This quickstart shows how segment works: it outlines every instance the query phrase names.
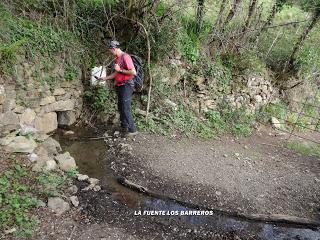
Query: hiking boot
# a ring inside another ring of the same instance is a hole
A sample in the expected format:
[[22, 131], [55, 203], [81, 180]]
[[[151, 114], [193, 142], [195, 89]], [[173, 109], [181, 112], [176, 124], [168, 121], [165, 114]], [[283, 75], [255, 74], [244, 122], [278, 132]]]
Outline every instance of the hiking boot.
[[128, 133], [128, 128], [126, 127], [122, 127], [121, 125], [120, 130], [120, 132], [123, 133]]
[[135, 137], [138, 133], [138, 131], [134, 131], [136, 132], [128, 132], [126, 135], [127, 138], [131, 138]]

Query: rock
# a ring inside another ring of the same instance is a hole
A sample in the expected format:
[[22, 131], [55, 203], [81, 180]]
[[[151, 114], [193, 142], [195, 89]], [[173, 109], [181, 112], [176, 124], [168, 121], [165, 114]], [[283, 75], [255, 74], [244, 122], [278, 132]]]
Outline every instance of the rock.
[[16, 102], [15, 98], [9, 98], [8, 95], [5, 101], [4, 100], [3, 106], [4, 112], [8, 112], [13, 110], [16, 106]]
[[114, 134], [115, 137], [117, 137], [121, 134], [120, 133], [119, 131], [115, 131]]
[[49, 155], [52, 156], [56, 155], [60, 152], [62, 151], [60, 144], [56, 140], [51, 137], [49, 137], [40, 145], [43, 147], [47, 150]]
[[69, 111], [74, 109], [75, 103], [75, 102], [76, 101], [68, 99], [70, 100], [64, 100], [58, 101], [54, 103], [47, 105], [44, 107], [44, 111], [47, 112], [65, 111]]
[[32, 162], [36, 162], [38, 158], [38, 155], [36, 153], [32, 153], [27, 156], [30, 161]]
[[229, 156], [226, 154], [222, 155], [226, 158]]
[[205, 82], [205, 78], [200, 76], [196, 79], [196, 86], [199, 86], [197, 87], [202, 88], [202, 86], [203, 86]]
[[56, 169], [57, 167], [57, 163], [53, 160], [50, 160], [46, 161], [46, 164], [44, 168], [45, 171], [51, 171]]
[[28, 108], [21, 114], [20, 118], [20, 122], [21, 124], [32, 125], [34, 120], [35, 120], [36, 115], [35, 111], [29, 108]]
[[121, 149], [129, 151], [132, 151], [133, 149], [131, 145], [130, 144], [120, 143], [119, 145]]
[[65, 131], [64, 134], [65, 136], [74, 135], [75, 134], [74, 131], [68, 130], [70, 131]]
[[61, 126], [70, 126], [76, 122], [76, 119], [75, 112], [71, 111], [64, 111], [62, 112], [58, 112], [58, 125]]
[[15, 129], [17, 129], [19, 122], [19, 118], [17, 114], [13, 112], [7, 112], [0, 114], [0, 126], [1, 130], [6, 131], [11, 131]]
[[0, 104], [3, 104], [5, 101], [6, 97], [4, 85], [0, 85]]
[[39, 172], [45, 170], [47, 166], [49, 167], [48, 171], [53, 164], [54, 166], [54, 163], [48, 163], [48, 165], [47, 164], [48, 161], [52, 161], [53, 159], [49, 157], [47, 150], [41, 146], [39, 146], [35, 151], [38, 157], [37, 156], [36, 162], [32, 169], [34, 171]]
[[69, 210], [70, 208], [69, 203], [66, 202], [62, 199], [58, 197], [48, 198], [48, 207], [58, 215], [60, 215]]
[[71, 196], [70, 199], [71, 203], [76, 207], [80, 206], [79, 205], [79, 201], [77, 196]]
[[65, 90], [62, 88], [56, 88], [53, 93], [54, 96], [58, 96], [63, 95], [65, 94]]
[[94, 191], [97, 192], [101, 190], [101, 186], [97, 185], [96, 184], [93, 188]]
[[12, 141], [7, 145], [7, 149], [11, 152], [29, 153], [32, 153], [37, 146], [36, 142], [32, 139], [29, 139], [23, 136], [19, 136], [15, 137], [13, 141]]
[[238, 153], [234, 153], [236, 157], [239, 157], [241, 155]]
[[90, 178], [86, 175], [80, 174], [76, 174], [78, 180], [80, 181], [84, 181]]
[[98, 184], [100, 180], [95, 178], [89, 178], [88, 181], [90, 184], [91, 185], [97, 185]]
[[255, 95], [254, 98], [255, 102], [258, 104], [262, 102], [263, 98], [259, 95]]
[[38, 133], [35, 133], [33, 137], [36, 141], [41, 142], [42, 142], [49, 138], [49, 135], [45, 134], [46, 133], [42, 133], [36, 132]]
[[69, 152], [65, 152], [64, 154], [60, 154], [55, 157], [55, 158], [57, 161], [60, 169], [64, 170], [62, 171], [67, 171], [71, 169], [76, 168], [76, 163], [73, 157], [71, 157]]
[[26, 109], [25, 107], [21, 106], [16, 106], [13, 110], [14, 113], [22, 114]]
[[165, 105], [169, 106], [170, 107], [174, 110], [177, 110], [178, 108], [177, 104], [173, 102], [169, 99], [165, 99], [164, 101]]
[[58, 125], [57, 118], [57, 114], [54, 112], [49, 112], [51, 113], [44, 114], [44, 115], [40, 117], [36, 117], [34, 124], [35, 128], [39, 130], [40, 132], [47, 133], [51, 132], [57, 129]]
[[17, 229], [16, 228], [12, 228], [7, 230], [6, 231], [5, 229], [4, 234], [9, 235], [7, 234], [11, 234], [17, 231]]
[[71, 194], [72, 195], [76, 194], [78, 191], [78, 187], [75, 185], [70, 186], [67, 190], [67, 192]]
[[263, 85], [261, 88], [261, 90], [262, 92], [267, 94], [268, 92], [268, 86], [267, 85]]
[[46, 207], [46, 203], [41, 200], [38, 200], [36, 206], [39, 207]]
[[16, 133], [14, 132], [9, 134], [3, 138], [0, 139], [0, 145], [5, 146], [6, 146], [12, 142], [15, 138], [16, 137]]
[[40, 106], [42, 106], [50, 104], [55, 102], [55, 97], [53, 96], [48, 96], [46, 97], [41, 99], [40, 104]]
[[284, 128], [284, 124], [280, 122], [277, 118], [273, 117], [271, 119], [272, 126], [277, 129], [283, 130]]
[[38, 132], [38, 130], [30, 126], [24, 125], [25, 124], [20, 124], [20, 126], [19, 135], [24, 136], [29, 135], [33, 135]]

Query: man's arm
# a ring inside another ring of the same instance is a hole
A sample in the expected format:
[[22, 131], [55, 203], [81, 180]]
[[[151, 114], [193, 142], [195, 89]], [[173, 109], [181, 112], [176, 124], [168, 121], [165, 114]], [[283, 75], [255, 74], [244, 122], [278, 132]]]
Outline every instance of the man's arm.
[[97, 77], [97, 80], [101, 81], [110, 80], [115, 78], [116, 72], [113, 73], [105, 77]]
[[136, 75], [136, 70], [135, 69], [127, 70], [123, 69], [119, 71], [121, 72], [120, 73], [126, 74], [129, 75]]

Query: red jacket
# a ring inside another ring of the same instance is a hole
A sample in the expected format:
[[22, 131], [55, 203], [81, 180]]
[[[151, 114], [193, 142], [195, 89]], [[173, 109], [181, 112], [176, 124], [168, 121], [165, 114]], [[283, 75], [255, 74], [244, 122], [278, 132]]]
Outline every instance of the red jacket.
[[[132, 59], [130, 55], [126, 53], [124, 53], [124, 54], [116, 58], [116, 62], [120, 67], [123, 70], [135, 70], [135, 68]], [[115, 78], [116, 80], [116, 85], [119, 86], [123, 85], [126, 83], [124, 82], [131, 79], [135, 76], [121, 73], [120, 72], [116, 72]]]

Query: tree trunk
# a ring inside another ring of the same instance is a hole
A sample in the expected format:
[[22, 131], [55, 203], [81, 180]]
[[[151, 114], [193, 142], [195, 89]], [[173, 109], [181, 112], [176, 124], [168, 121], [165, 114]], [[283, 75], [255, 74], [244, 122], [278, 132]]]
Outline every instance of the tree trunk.
[[215, 29], [218, 30], [221, 23], [222, 16], [225, 8], [228, 1], [229, 0], [222, 0], [220, 7], [219, 13], [215, 24], [213, 28], [214, 31]]
[[196, 33], [199, 33], [201, 31], [203, 23], [204, 9], [204, 1], [206, 0], [198, 0], [198, 3], [196, 13]]
[[295, 56], [303, 44], [308, 35], [313, 28], [317, 23], [320, 17], [320, 9], [318, 9], [313, 15], [313, 16], [310, 23], [302, 34], [299, 39], [295, 45], [291, 54], [288, 60], [284, 69], [284, 72], [292, 70], [294, 61], [295, 61]]
[[276, 0], [275, 4], [274, 4], [269, 16], [264, 26], [263, 30], [267, 29], [268, 26], [270, 26], [274, 19], [277, 13], [281, 11], [283, 7], [287, 0]]
[[249, 26], [251, 19], [254, 13], [257, 6], [258, 1], [256, 0], [252, 0], [250, 5], [249, 7], [248, 14], [244, 27], [243, 26], [242, 32], [245, 32]]
[[132, 19], [133, 18], [136, 7], [136, 0], [129, 0], [128, 3], [128, 15], [127, 13], [128, 18]]
[[234, 0], [233, 5], [228, 14], [226, 20], [225, 20], [223, 25], [222, 28], [222, 32], [224, 32], [226, 26], [233, 18], [234, 17], [239, 6], [242, 1], [243, 0]]

